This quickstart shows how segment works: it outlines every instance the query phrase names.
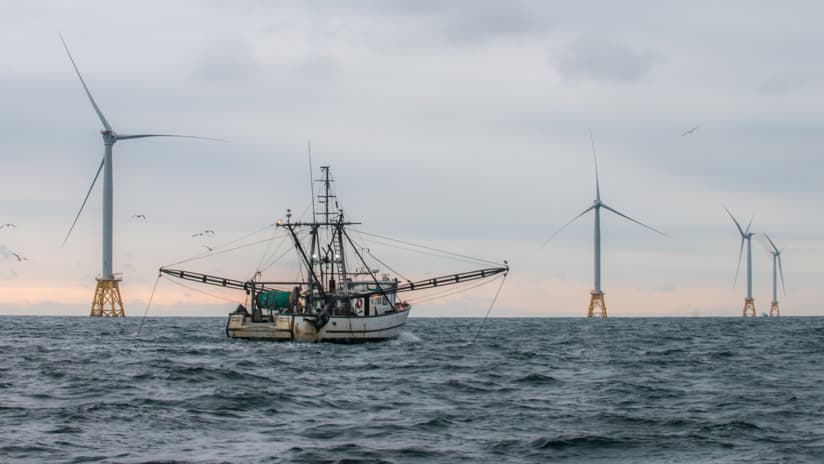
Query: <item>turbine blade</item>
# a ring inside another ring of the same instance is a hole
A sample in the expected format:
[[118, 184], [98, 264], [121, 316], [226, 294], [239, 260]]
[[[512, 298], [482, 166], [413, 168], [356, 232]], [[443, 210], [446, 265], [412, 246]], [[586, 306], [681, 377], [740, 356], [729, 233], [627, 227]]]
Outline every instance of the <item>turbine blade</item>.
[[112, 131], [111, 127], [93, 98], [76, 64], [62, 35], [63, 34], [59, 34], [61, 41], [74, 68], [88, 97], [93, 107], [105, 129], [108, 131]]
[[739, 275], [741, 263], [743, 255], [744, 241], [745, 240], [742, 236], [737, 268], [736, 266], [736, 272], [733, 286], [735, 287], [737, 283], [737, 279]]
[[664, 233], [637, 220], [630, 217], [618, 211], [603, 203], [601, 203], [601, 206], [609, 211], [637, 224], [661, 235], [666, 237], [667, 235]]
[[200, 139], [205, 140], [225, 142], [225, 140], [207, 137], [185, 135], [173, 134], [136, 134], [132, 135], [124, 134], [117, 134], [116, 136], [117, 140], [123, 140], [143, 138], [154, 137], [166, 137], [187, 138]]
[[776, 254], [780, 254], [780, 253], [777, 247], [771, 239], [766, 233], [761, 234], [766, 238]]
[[786, 291], [783, 272], [783, 268], [781, 255], [779, 253], [778, 258], [778, 264], [782, 287], [784, 295], [786, 296]]
[[747, 226], [745, 230], [745, 233], [749, 233], [750, 229], [751, 226], [754, 218], [754, 213], [751, 217], [750, 221], [749, 221]]
[[594, 206], [590, 206], [590, 207], [586, 209], [582, 212], [576, 216], [567, 223], [553, 233], [551, 237], [545, 241], [542, 247], [548, 243], [559, 233], [568, 226], [594, 208]]
[[594, 161], [595, 166], [596, 184], [596, 199], [600, 201], [599, 173], [598, 168], [596, 152], [593, 135], [591, 130], [589, 131], [590, 135], [591, 143]]
[[769, 244], [764, 240], [760, 240], [759, 242], [763, 248], [767, 253], [767, 255], [771, 258], [777, 254], [771, 249], [771, 248]]
[[91, 184], [76, 216], [64, 240], [63, 245], [67, 242], [86, 204], [92, 190], [97, 180], [102, 169], [105, 161], [101, 158], [101, 162]]
[[728, 208], [724, 205], [722, 205], [734, 222], [739, 231], [742, 236], [742, 238], [745, 234], [744, 230], [743, 230], [738, 222]]

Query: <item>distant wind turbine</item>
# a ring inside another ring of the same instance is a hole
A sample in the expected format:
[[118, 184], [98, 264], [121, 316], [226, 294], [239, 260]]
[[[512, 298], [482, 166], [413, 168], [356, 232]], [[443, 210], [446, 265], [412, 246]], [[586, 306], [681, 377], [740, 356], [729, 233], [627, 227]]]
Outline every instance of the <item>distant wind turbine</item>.
[[700, 128], [700, 126], [695, 126], [683, 132], [681, 135], [682, 136], [690, 135]]
[[119, 283], [121, 279], [113, 274], [113, 203], [112, 148], [116, 142], [124, 140], [153, 137], [178, 137], [216, 140], [203, 137], [169, 134], [120, 134], [114, 131], [92, 96], [61, 34], [60, 38], [66, 52], [88, 98], [104, 129], [101, 132], [104, 145], [104, 155], [80, 208], [64, 240], [63, 245], [67, 242], [81, 214], [102, 170], [103, 174], [103, 201], [102, 236], [102, 272], [101, 277], [97, 279], [96, 291], [91, 310], [91, 316], [99, 316], [124, 317], [125, 313], [119, 288]]
[[742, 313], [743, 318], [749, 316], [753, 317], [757, 316], [752, 295], [752, 258], [751, 239], [754, 234], [750, 230], [754, 216], [750, 220], [744, 230], [734, 216], [725, 205], [724, 208], [735, 224], [741, 236], [741, 242], [738, 263], [736, 270], [735, 281], [737, 283], [738, 274], [739, 274], [745, 241], [747, 246], [747, 294]]
[[778, 275], [780, 272], [781, 285], [784, 293], [786, 296], [786, 290], [784, 282], [783, 269], [781, 257], [783, 250], [779, 250], [771, 238], [765, 233], [763, 235], [768, 241], [772, 249], [770, 251], [773, 258], [773, 297], [770, 310], [770, 317], [780, 317], [780, 312], [778, 298], [778, 292], [777, 287], [778, 279]]
[[604, 299], [604, 293], [601, 287], [601, 241], [600, 210], [602, 208], [663, 236], [667, 236], [663, 232], [642, 223], [614, 209], [601, 201], [597, 157], [595, 148], [594, 139], [590, 133], [595, 170], [596, 190], [596, 198], [591, 206], [579, 214], [555, 232], [547, 241], [548, 242], [564, 229], [578, 219], [590, 211], [594, 209], [594, 288], [591, 293], [590, 303], [588, 309], [587, 317], [594, 317], [596, 314], [596, 308], [600, 309], [598, 315], [603, 318], [607, 317], [607, 311]]

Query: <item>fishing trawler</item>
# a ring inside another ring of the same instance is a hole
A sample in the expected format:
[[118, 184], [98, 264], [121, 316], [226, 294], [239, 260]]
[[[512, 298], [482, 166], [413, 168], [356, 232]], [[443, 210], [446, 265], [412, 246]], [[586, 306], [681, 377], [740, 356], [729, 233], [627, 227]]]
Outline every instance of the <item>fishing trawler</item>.
[[[277, 341], [354, 343], [386, 340], [397, 337], [401, 332], [412, 308], [399, 294], [465, 283], [507, 274], [510, 268], [505, 260], [502, 265], [435, 277], [417, 281], [401, 280], [369, 265], [364, 256], [364, 248], [357, 246], [349, 234], [348, 227], [361, 224], [345, 221], [343, 209], [330, 209], [330, 205], [338, 203], [332, 191], [332, 181], [329, 166], [322, 166], [322, 192], [313, 200], [313, 216], [310, 222], [292, 221], [292, 211], [287, 209], [286, 220], [278, 220], [275, 226], [286, 231], [296, 250], [305, 279], [293, 281], [260, 281], [258, 273], [254, 279], [243, 281], [178, 269], [160, 268], [161, 273], [180, 279], [244, 291], [248, 296], [248, 308], [241, 303], [228, 317], [225, 334], [231, 338], [272, 340]], [[320, 213], [315, 213], [314, 204], [316, 200], [323, 209]], [[350, 262], [357, 263], [350, 269]]]

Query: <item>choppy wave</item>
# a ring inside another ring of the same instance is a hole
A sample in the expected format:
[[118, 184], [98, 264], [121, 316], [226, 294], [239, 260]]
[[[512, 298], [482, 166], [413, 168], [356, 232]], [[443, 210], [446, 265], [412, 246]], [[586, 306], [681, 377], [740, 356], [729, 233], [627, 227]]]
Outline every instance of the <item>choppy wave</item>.
[[401, 337], [390, 342], [361, 345], [271, 343], [230, 340], [223, 335], [223, 319], [149, 318], [138, 336], [138, 319], [113, 320], [82, 318], [0, 317], [0, 462], [303, 462], [354, 463], [569, 462], [642, 463], [824, 462], [824, 388], [824, 318], [738, 319], [492, 319], [473, 343], [480, 321], [468, 319], [411, 319]]

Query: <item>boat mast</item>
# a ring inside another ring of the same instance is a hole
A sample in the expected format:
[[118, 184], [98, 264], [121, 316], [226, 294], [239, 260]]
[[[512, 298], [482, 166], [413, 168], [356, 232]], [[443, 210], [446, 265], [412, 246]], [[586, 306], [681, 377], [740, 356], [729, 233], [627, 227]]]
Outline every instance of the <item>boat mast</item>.
[[[330, 166], [320, 166], [324, 177], [317, 181], [323, 183], [323, 194], [318, 195], [318, 199], [324, 206], [323, 210], [324, 224], [327, 228], [329, 241], [325, 248], [324, 270], [325, 278], [329, 280], [329, 291], [333, 291], [332, 286], [335, 281], [341, 286], [344, 294], [348, 293], [347, 275], [345, 265], [345, 257], [343, 243], [343, 236], [344, 218], [342, 210], [338, 208], [338, 204], [332, 191], [332, 182]], [[330, 206], [334, 200], [337, 213]], [[337, 214], [337, 218], [331, 219]]]
[[339, 208], [339, 219], [337, 228], [338, 250], [338, 256], [335, 257], [339, 260], [339, 273], [340, 282], [344, 295], [348, 295], [349, 291], [348, 278], [346, 270], [345, 253], [343, 238], [344, 232], [344, 217], [343, 210]]
[[[327, 225], [327, 236], [330, 240], [334, 240], [334, 232], [331, 226], [329, 226], [329, 218], [330, 214], [329, 210], [330, 192], [330, 167], [328, 166], [320, 166], [324, 174], [324, 177], [322, 181], [324, 185], [324, 194], [322, 197], [324, 205], [324, 218]], [[326, 279], [330, 281], [329, 290], [332, 291], [332, 285], [331, 280], [334, 280], [334, 268], [333, 259], [329, 260], [328, 255], [325, 261], [326, 267]]]
[[308, 291], [306, 297], [307, 307], [312, 307], [313, 293], [316, 285], [321, 297], [325, 297], [325, 292], [322, 285], [317, 285], [316, 282], [323, 282], [316, 275], [313, 263], [315, 254], [315, 250], [318, 226], [314, 222], [310, 224], [312, 237], [311, 242], [310, 256], [307, 255], [295, 231], [295, 227], [299, 227], [307, 224], [291, 223], [291, 210], [287, 210], [287, 222], [283, 224], [279, 222], [278, 225], [286, 228], [289, 232], [293, 240], [295, 246], [298, 251], [300, 256], [307, 267], [307, 275]]

